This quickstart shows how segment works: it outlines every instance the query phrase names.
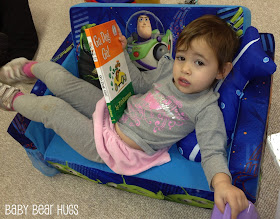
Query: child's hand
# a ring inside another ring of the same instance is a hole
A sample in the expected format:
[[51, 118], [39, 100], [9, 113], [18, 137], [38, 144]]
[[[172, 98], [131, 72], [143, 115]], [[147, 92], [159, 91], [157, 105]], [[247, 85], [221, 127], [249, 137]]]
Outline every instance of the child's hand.
[[231, 217], [232, 219], [236, 219], [239, 213], [247, 208], [249, 205], [248, 201], [243, 191], [236, 187], [231, 184], [229, 176], [223, 173], [219, 173], [214, 176], [212, 183], [215, 192], [214, 193], [214, 200], [216, 205], [219, 210], [223, 213], [225, 208], [226, 203], [230, 203], [229, 204], [231, 208]]
[[119, 38], [120, 41], [122, 45], [123, 50], [125, 50], [127, 45], [127, 40], [125, 36], [124, 35], [120, 35]]
[[127, 39], [126, 38], [122, 33], [118, 25], [117, 26], [119, 34], [119, 39], [122, 45], [123, 50], [125, 50], [127, 45]]

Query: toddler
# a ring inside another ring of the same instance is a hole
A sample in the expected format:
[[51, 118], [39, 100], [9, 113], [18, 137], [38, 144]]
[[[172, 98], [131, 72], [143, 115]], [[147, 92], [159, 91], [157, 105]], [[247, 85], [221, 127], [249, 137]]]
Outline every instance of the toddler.
[[[230, 204], [232, 211], [232, 218], [236, 218], [238, 214], [248, 206], [248, 202], [244, 193], [239, 189], [231, 184], [231, 175], [227, 166], [226, 143], [227, 139], [223, 117], [217, 102], [220, 95], [212, 90], [216, 80], [223, 79], [232, 69], [232, 60], [239, 45], [239, 41], [234, 31], [221, 19], [212, 15], [206, 15], [195, 20], [185, 27], [177, 40], [175, 60], [168, 54], [164, 55], [159, 61], [157, 69], [142, 72], [129, 60], [129, 54], [125, 53], [135, 93], [127, 102], [127, 108], [120, 120], [112, 125], [102, 91], [87, 82], [72, 75], [60, 65], [50, 62], [37, 63], [23, 59], [15, 59], [0, 69], [0, 102], [0, 108], [8, 110], [14, 110], [31, 120], [43, 123], [46, 128], [51, 128], [75, 150], [88, 159], [96, 162], [105, 163], [118, 174], [131, 175], [137, 174], [150, 168], [170, 161], [168, 150], [172, 145], [187, 135], [195, 129], [201, 152], [203, 168], [210, 187], [214, 192], [215, 205], [223, 212], [226, 203]], [[18, 88], [8, 85], [23, 80], [27, 81], [36, 78], [43, 81], [55, 96], [37, 96], [33, 94], [23, 94]], [[125, 49], [127, 42], [124, 36], [120, 33], [120, 41]]]

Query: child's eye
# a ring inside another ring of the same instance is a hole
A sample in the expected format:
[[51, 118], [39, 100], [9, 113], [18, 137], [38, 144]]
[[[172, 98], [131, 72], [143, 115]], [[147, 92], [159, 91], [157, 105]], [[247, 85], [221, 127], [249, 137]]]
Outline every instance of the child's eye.
[[177, 56], [176, 59], [179, 61], [185, 61], [185, 58], [181, 56]]
[[204, 64], [202, 61], [198, 60], [194, 62], [196, 63], [194, 64], [201, 66], [205, 65]]

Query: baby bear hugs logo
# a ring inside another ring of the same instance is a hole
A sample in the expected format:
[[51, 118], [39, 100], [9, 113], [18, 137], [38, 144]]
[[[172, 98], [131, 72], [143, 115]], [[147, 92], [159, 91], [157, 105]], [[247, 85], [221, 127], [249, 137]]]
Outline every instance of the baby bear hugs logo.
[[5, 204], [3, 209], [0, 209], [1, 210], [1, 214], [0, 215], [11, 216], [62, 216], [77, 216], [79, 213], [79, 206], [76, 204], [33, 204], [29, 205], [21, 204]]

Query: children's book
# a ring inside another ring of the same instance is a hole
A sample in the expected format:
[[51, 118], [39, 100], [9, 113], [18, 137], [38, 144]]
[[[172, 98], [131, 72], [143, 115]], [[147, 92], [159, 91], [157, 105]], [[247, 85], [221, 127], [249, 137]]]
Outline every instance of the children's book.
[[128, 69], [121, 43], [119, 40], [119, 35], [118, 28], [117, 24], [115, 20], [111, 20], [111, 21], [85, 29], [85, 31], [99, 79], [99, 80], [111, 118], [112, 123], [116, 123], [122, 115], [126, 107], [126, 103], [129, 97], [133, 95], [134, 93], [131, 80]]

